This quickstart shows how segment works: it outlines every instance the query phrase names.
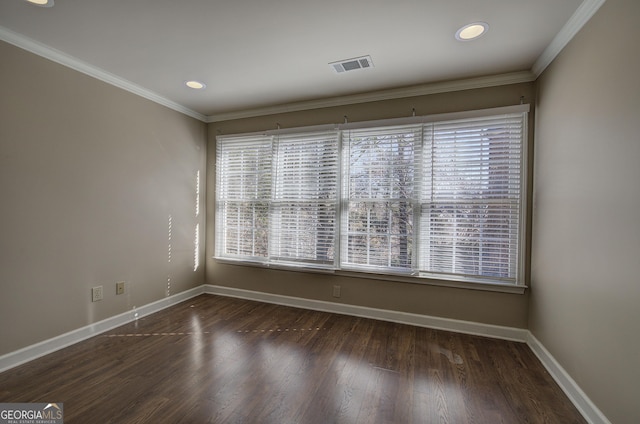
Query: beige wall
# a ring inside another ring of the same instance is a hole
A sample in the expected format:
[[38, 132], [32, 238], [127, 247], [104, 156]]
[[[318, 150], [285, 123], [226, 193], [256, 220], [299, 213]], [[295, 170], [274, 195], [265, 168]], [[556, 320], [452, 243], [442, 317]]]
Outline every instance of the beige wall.
[[[350, 122], [410, 116], [414, 107], [417, 115], [461, 111], [518, 104], [522, 95], [526, 102], [532, 102], [535, 91], [533, 83], [527, 83], [425, 96], [328, 108], [214, 123], [209, 126], [207, 199], [210, 206], [207, 212], [207, 283], [211, 284], [304, 298], [377, 308], [522, 328], [527, 327], [527, 294], [510, 294], [359, 278], [264, 269], [218, 263], [212, 257], [214, 253], [214, 218], [213, 201], [215, 197], [215, 137], [218, 133], [227, 134], [275, 129], [278, 123], [284, 128], [334, 123], [342, 123], [346, 114]], [[335, 283], [341, 285], [341, 298], [332, 298], [332, 287]]]
[[[194, 273], [194, 234], [197, 221], [203, 227], [205, 219], [195, 217], [196, 171], [205, 172], [206, 124], [7, 44], [0, 43], [0, 355], [64, 333], [131, 309], [202, 284], [204, 280], [203, 266]], [[90, 287], [104, 285], [104, 301], [90, 302]], [[127, 281], [127, 294], [115, 297], [115, 282]], [[168, 215], [172, 217], [171, 263], [168, 262]]]
[[608, 0], [591, 20], [577, 35], [539, 79], [536, 131], [530, 329], [612, 422], [618, 424], [640, 422], [639, 394], [640, 378], [640, 84], [639, 25], [640, 3], [636, 0]]
[[[640, 374], [640, 222], [640, 136], [640, 59], [636, 45], [640, 32], [634, 18], [640, 17], [640, 3], [635, 0], [608, 0], [535, 84], [522, 84], [266, 116], [210, 124], [208, 142], [205, 124], [1, 42], [0, 46], [0, 355], [81, 327], [206, 282], [212, 284], [307, 298], [530, 329], [613, 423], [640, 423], [636, 397]], [[214, 208], [206, 209], [206, 266], [193, 271], [193, 241], [195, 224], [205, 227], [203, 216], [195, 217], [195, 173], [207, 174], [207, 203], [213, 204], [215, 181], [215, 135], [329, 123], [368, 120], [408, 116], [413, 108], [421, 115], [517, 104], [521, 96], [536, 104], [531, 290], [525, 295], [509, 294], [228, 265], [213, 260]], [[90, 303], [90, 286], [104, 285], [105, 300]], [[115, 297], [115, 281], [127, 281], [127, 294]], [[342, 298], [331, 298], [331, 286], [342, 285]], [[171, 263], [169, 259], [169, 215], [171, 219]]]

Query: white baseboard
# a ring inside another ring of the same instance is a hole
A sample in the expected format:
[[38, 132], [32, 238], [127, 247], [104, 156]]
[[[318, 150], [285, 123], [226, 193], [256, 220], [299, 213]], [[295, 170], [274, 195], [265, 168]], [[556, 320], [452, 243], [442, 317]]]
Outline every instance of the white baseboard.
[[556, 360], [538, 339], [529, 331], [528, 334], [527, 344], [571, 401], [587, 421], [591, 424], [612, 424], [607, 418], [582, 390], [579, 386], [561, 365]]
[[354, 316], [468, 334], [521, 342], [526, 342], [550, 374], [587, 421], [591, 424], [612, 424], [544, 346], [533, 335], [530, 330], [437, 317], [323, 301], [252, 291], [213, 285], [202, 285], [197, 287], [81, 328], [7, 354], [0, 356], [0, 372], [4, 371], [130, 322], [204, 293], [232, 297], [306, 309]]
[[204, 285], [204, 293], [252, 300], [281, 305], [368, 318], [405, 324], [436, 329], [521, 342], [526, 342], [531, 349], [577, 409], [590, 424], [612, 424], [608, 420], [563, 368], [529, 330], [451, 319], [372, 308], [272, 294], [213, 285]]
[[0, 372], [4, 371], [38, 358], [112, 329], [161, 310], [173, 305], [201, 294], [205, 291], [203, 285], [194, 288], [148, 304], [130, 311], [125, 312], [106, 319], [69, 332], [4, 355], [0, 356]]
[[204, 293], [213, 294], [293, 307], [374, 319], [398, 323], [475, 335], [522, 342], [527, 342], [528, 330], [445, 318], [388, 310], [338, 303], [287, 296], [213, 285], [204, 285]]

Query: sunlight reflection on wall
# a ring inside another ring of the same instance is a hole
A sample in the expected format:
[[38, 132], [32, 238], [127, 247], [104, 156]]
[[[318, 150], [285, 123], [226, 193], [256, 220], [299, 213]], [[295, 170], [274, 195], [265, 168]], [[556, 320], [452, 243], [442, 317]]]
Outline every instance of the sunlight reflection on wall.
[[194, 247], [194, 272], [198, 270], [199, 266], [199, 225], [198, 221], [200, 213], [200, 171], [198, 170], [196, 174], [196, 188], [195, 192], [196, 196], [195, 209], [196, 224], [195, 228]]
[[[172, 217], [171, 213], [168, 217], [168, 241], [167, 256], [168, 264], [171, 264], [172, 254]], [[169, 272], [167, 279], [166, 295], [167, 297], [171, 295], [171, 273]], [[169, 269], [170, 271], [170, 266]]]

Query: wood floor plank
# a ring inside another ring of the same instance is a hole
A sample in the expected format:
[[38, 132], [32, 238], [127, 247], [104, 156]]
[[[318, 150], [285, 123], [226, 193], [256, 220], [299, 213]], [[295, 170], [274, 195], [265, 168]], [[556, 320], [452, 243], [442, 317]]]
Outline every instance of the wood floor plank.
[[106, 423], [312, 423], [436, 423], [440, 424], [527, 423], [582, 423], [586, 422], [525, 344], [366, 319], [210, 295], [203, 295], [0, 374], [0, 402], [64, 402], [65, 424]]

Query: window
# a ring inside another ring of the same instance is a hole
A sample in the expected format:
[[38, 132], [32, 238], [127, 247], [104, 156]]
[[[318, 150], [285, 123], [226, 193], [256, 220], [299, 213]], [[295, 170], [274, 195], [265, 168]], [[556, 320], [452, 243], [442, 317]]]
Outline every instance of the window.
[[517, 282], [519, 264], [522, 199], [524, 191], [522, 187], [523, 173], [522, 159], [524, 118], [521, 113], [436, 123], [426, 126], [425, 131], [420, 224], [421, 228], [419, 269], [423, 272], [463, 277], [476, 277], [511, 282]]
[[414, 125], [345, 131], [345, 160], [343, 201], [345, 206], [343, 233], [343, 256], [342, 265], [346, 268], [369, 270], [378, 269], [399, 272], [413, 272], [415, 260], [414, 255], [414, 206], [418, 205], [415, 178], [419, 165], [422, 140], [422, 128]]
[[268, 256], [269, 234], [269, 212], [271, 199], [272, 171], [271, 167], [272, 145], [271, 137], [254, 136], [256, 137], [238, 137], [223, 143], [219, 143], [218, 151], [217, 182], [217, 218], [216, 225], [217, 243], [216, 250], [218, 256], [256, 261], [265, 260]]
[[216, 258], [273, 265], [296, 266], [453, 280], [522, 285], [524, 241], [526, 124], [528, 105], [482, 111], [369, 123], [347, 124], [330, 128], [299, 129], [254, 135], [222, 136], [217, 138], [216, 238]]
[[335, 268], [336, 264], [335, 248], [337, 231], [338, 193], [339, 135], [337, 130], [293, 135], [234, 137], [218, 139], [216, 253], [219, 257], [257, 262]]
[[275, 141], [273, 172], [274, 191], [271, 204], [270, 256], [273, 261], [297, 263], [325, 267], [335, 267], [336, 222], [338, 211], [338, 132], [330, 132], [288, 135], [279, 136]]

